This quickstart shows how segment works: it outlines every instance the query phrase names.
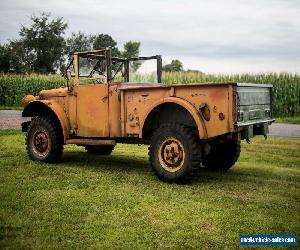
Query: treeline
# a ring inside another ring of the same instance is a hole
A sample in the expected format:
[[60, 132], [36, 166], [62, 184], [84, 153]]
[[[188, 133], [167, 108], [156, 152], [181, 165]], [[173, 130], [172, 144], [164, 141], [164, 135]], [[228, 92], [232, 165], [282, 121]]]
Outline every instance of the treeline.
[[[70, 37], [65, 38], [65, 33], [68, 27], [67, 23], [62, 17], [52, 18], [50, 13], [43, 13], [39, 16], [32, 15], [30, 26], [21, 26], [18, 39], [12, 40], [5, 44], [0, 44], [0, 72], [9, 73], [51, 73], [64, 72], [66, 61], [70, 53], [75, 50], [79, 51], [97, 49], [107, 47], [111, 48], [113, 56], [132, 57], [139, 56], [140, 50], [140, 41], [129, 41], [124, 44], [123, 50], [119, 50], [117, 42], [108, 34], [86, 34], [82, 32], [73, 33]], [[136, 63], [134, 67], [134, 71], [141, 65]]]

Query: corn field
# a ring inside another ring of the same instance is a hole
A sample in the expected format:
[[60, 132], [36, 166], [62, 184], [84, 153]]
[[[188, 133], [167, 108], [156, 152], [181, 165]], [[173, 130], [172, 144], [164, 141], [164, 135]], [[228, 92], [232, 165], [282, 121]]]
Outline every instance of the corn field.
[[228, 74], [220, 75], [222, 74], [215, 75], [191, 73], [165, 73], [163, 78], [165, 83], [180, 83], [203, 82], [222, 82], [229, 81], [245, 83], [250, 83], [273, 84], [273, 111], [275, 117], [287, 117], [300, 116], [300, 75], [283, 73], [279, 74], [274, 73], [264, 74]]
[[59, 75], [39, 75], [35, 74], [27, 75], [3, 74], [0, 74], [0, 106], [7, 106], [18, 107], [22, 106], [21, 102], [23, 97], [28, 94], [32, 94], [34, 95], [38, 94], [40, 90], [45, 89], [57, 88], [57, 87], [65, 85], [65, 80]]
[[[163, 75], [163, 82], [166, 84], [191, 83], [202, 82], [220, 82], [229, 81], [251, 83], [268, 83], [273, 84], [273, 108], [275, 117], [285, 117], [300, 116], [300, 76], [296, 74], [288, 74], [284, 73], [280, 74], [273, 73], [265, 74], [220, 74], [214, 75], [191, 72], [166, 73], [166, 71]], [[0, 74], [0, 106], [21, 106], [21, 101], [25, 94], [31, 94], [36, 95], [41, 90], [55, 88], [66, 85], [66, 81], [59, 75], [40, 75], [34, 74], [28, 75]], [[136, 82], [155, 82], [156, 79], [155, 74], [133, 74], [130, 80]]]

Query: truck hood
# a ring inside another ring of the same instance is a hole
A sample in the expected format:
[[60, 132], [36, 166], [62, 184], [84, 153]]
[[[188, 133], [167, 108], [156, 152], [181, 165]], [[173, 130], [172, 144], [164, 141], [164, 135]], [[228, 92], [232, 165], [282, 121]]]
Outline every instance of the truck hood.
[[51, 97], [63, 97], [67, 96], [68, 90], [66, 87], [64, 88], [60, 88], [48, 90], [43, 90], [39, 92], [39, 98], [42, 99], [47, 99]]

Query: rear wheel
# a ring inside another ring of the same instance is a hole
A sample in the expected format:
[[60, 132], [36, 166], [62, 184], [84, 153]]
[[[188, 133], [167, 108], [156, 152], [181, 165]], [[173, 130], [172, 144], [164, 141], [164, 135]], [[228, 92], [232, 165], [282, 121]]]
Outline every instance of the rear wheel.
[[33, 160], [49, 162], [51, 163], [59, 160], [61, 156], [63, 148], [63, 139], [59, 128], [50, 118], [46, 117], [36, 117], [32, 119], [32, 120], [28, 128], [26, 136], [26, 140], [27, 150], [29, 157]]
[[163, 181], [181, 183], [188, 183], [196, 176], [200, 166], [201, 158], [201, 148], [198, 137], [196, 135], [190, 128], [179, 124], [164, 124], [156, 130], [151, 139], [149, 151], [149, 158], [152, 168], [158, 177]]
[[207, 156], [203, 156], [202, 165], [203, 163], [204, 167], [210, 170], [219, 171], [226, 171], [230, 169], [235, 163], [238, 159], [240, 154], [241, 148], [240, 143], [241, 145], [241, 140], [228, 140], [224, 141], [212, 141], [210, 144], [210, 151]]
[[85, 146], [86, 151], [91, 154], [104, 155], [110, 155], [114, 149], [115, 145], [101, 145], [97, 146]]

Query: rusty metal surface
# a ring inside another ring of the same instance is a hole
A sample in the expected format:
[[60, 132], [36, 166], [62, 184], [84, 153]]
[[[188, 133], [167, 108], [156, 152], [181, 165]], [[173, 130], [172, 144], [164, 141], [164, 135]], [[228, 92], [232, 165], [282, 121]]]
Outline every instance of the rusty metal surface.
[[[228, 102], [233, 99], [228, 97], [233, 95], [233, 89], [231, 84], [218, 84], [220, 85], [199, 84], [191, 85], [187, 84], [179, 87], [176, 86], [178, 85], [161, 88], [154, 87], [132, 88], [127, 89], [121, 88], [124, 93], [125, 105], [124, 116], [126, 117], [125, 124], [125, 135], [129, 135], [133, 136], [138, 135], [141, 139], [144, 123], [149, 113], [156, 107], [161, 104], [169, 102], [172, 103], [176, 103], [186, 109], [194, 119], [198, 128], [200, 138], [207, 138], [227, 133], [233, 130], [233, 112], [232, 110], [233, 104]], [[199, 108], [202, 103], [205, 103], [210, 111], [210, 120], [207, 121], [200, 116]], [[219, 119], [221, 115], [223, 119]]]
[[40, 99], [44, 99], [44, 98], [46, 99], [50, 97], [64, 97], [68, 95], [68, 90], [65, 86], [65, 88], [60, 88], [48, 90], [43, 90], [39, 93], [39, 97]]
[[115, 138], [122, 137], [122, 133], [121, 106], [121, 93], [119, 89], [118, 91], [118, 85], [114, 85], [110, 84], [109, 89], [109, 110], [108, 114], [109, 120], [109, 136]]
[[197, 83], [179, 84], [175, 84], [173, 85], [169, 84], [165, 84], [147, 83], [119, 83], [121, 84], [119, 89], [121, 90], [124, 89], [141, 89], [150, 87], [155, 88], [170, 88], [171, 86], [176, 87], [196, 86], [203, 86], [207, 85], [211, 86], [228, 85], [234, 85], [237, 83], [233, 82], [204, 82], [202, 83]]
[[108, 137], [109, 135], [108, 102], [109, 104], [108, 89], [108, 84], [93, 84], [91, 85], [78, 85], [74, 87], [73, 93], [76, 97], [76, 119], [74, 128], [77, 136], [90, 137]]
[[[196, 107], [194, 106], [189, 102], [179, 97], [179, 98], [174, 96], [174, 91], [176, 91], [171, 88], [170, 89], [166, 91], [165, 96], [159, 96], [161, 95], [160, 91], [156, 90], [156, 91], [158, 95], [156, 99], [152, 96], [148, 97], [151, 103], [146, 103], [146, 99], [144, 105], [144, 106], [141, 110], [141, 124], [135, 124], [139, 126], [135, 128], [138, 132], [140, 138], [142, 138], [142, 134], [143, 128], [145, 125], [146, 120], [152, 111], [154, 109], [163, 104], [169, 104], [173, 103], [178, 105], [182, 107], [188, 111], [190, 113], [194, 120], [197, 126], [199, 135], [201, 135], [200, 138], [208, 138], [207, 129], [206, 131], [206, 126]], [[129, 110], [131, 105], [127, 105]], [[171, 123], [174, 121], [170, 120], [168, 121]], [[145, 98], [145, 93], [144, 95], [140, 95]], [[130, 129], [128, 129], [129, 133], [131, 133]], [[131, 125], [131, 129], [133, 129], [132, 127]]]
[[159, 160], [160, 163], [163, 168], [170, 172], [175, 172], [179, 170], [183, 166], [186, 155], [185, 150], [184, 152], [184, 147], [180, 141], [175, 138], [171, 137], [163, 141], [160, 145], [158, 150], [159, 150], [158, 156]]

